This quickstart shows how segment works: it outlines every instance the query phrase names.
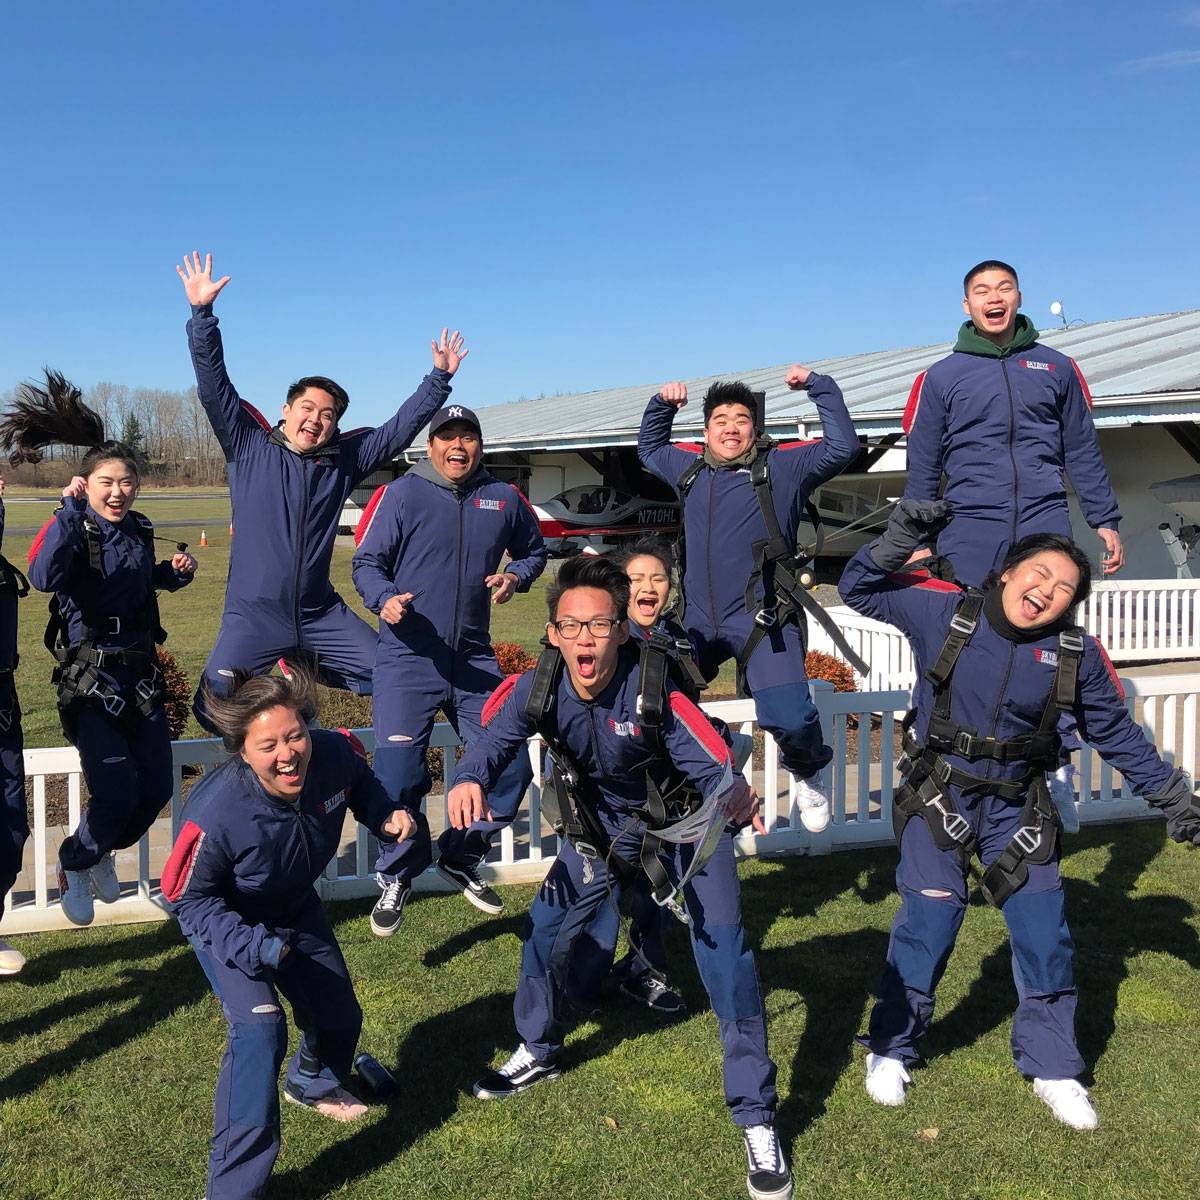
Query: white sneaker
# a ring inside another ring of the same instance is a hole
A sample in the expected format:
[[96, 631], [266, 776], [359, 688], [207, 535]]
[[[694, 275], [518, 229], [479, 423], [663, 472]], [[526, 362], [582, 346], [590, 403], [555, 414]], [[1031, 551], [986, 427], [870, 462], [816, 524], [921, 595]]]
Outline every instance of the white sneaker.
[[1059, 815], [1065, 833], [1077, 833], [1080, 829], [1080, 822], [1076, 802], [1076, 784], [1077, 772], [1073, 763], [1066, 763], [1050, 775], [1048, 781], [1051, 799]]
[[1098, 1117], [1088, 1097], [1088, 1090], [1075, 1079], [1059, 1079], [1049, 1080], [1034, 1078], [1033, 1085], [1035, 1095], [1044, 1102], [1061, 1122], [1077, 1130], [1092, 1130], [1098, 1126]]
[[90, 869], [91, 885], [94, 897], [107, 904], [114, 903], [120, 899], [121, 892], [115, 866], [115, 853], [108, 853]]
[[78, 926], [89, 926], [94, 918], [94, 901], [89, 871], [77, 871], [64, 869], [60, 863], [57, 870], [60, 904], [63, 912], [69, 921]]
[[865, 1084], [867, 1092], [876, 1103], [890, 1107], [901, 1106], [905, 1101], [906, 1085], [911, 1082], [911, 1078], [903, 1062], [895, 1058], [869, 1053], [866, 1059], [866, 1077]]
[[819, 774], [809, 779], [796, 779], [796, 797], [802, 823], [810, 833], [821, 833], [828, 827], [830, 820], [830, 807], [828, 797], [821, 788]]
[[26, 964], [26, 959], [20, 952], [4, 940], [0, 938], [0, 976], [9, 976], [18, 974]]

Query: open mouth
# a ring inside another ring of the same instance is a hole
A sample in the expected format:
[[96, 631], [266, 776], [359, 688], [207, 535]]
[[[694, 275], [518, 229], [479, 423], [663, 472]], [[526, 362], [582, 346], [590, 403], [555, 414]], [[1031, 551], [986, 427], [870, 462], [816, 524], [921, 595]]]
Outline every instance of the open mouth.
[[1026, 593], [1021, 600], [1021, 612], [1024, 619], [1031, 621], [1038, 619], [1046, 610], [1048, 606], [1046, 601], [1033, 593]]
[[657, 612], [659, 603], [657, 596], [642, 596], [637, 598], [636, 603], [637, 609], [641, 615], [648, 617], [653, 617]]
[[123, 499], [114, 501], [110, 500], [105, 502], [104, 506], [107, 511], [118, 514], [123, 513], [127, 506], [127, 502]]
[[1007, 318], [1007, 308], [1000, 306], [996, 306], [984, 310], [985, 319], [990, 323], [1003, 323]]
[[596, 676], [596, 659], [595, 655], [588, 653], [580, 653], [576, 659], [576, 666], [579, 677], [586, 680], [594, 679]]
[[277, 766], [275, 772], [276, 776], [283, 786], [294, 787], [299, 786], [300, 782], [299, 760], [283, 766]]

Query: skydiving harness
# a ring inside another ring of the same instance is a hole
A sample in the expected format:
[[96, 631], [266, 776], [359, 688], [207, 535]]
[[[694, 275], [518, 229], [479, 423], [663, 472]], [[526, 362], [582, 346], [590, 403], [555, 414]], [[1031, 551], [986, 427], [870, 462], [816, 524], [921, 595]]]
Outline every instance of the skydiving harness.
[[[583, 883], [593, 882], [595, 861], [601, 860], [622, 883], [631, 883], [641, 870], [647, 876], [655, 903], [668, 910], [686, 925], [691, 922], [681, 900], [685, 884], [702, 869], [718, 845], [726, 824], [722, 796], [704, 800], [666, 756], [661, 728], [664, 704], [676, 651], [675, 640], [662, 632], [643, 643], [637, 712], [640, 730], [650, 751], [646, 766], [646, 804], [635, 814], [646, 826], [636, 864], [617, 853], [598, 813], [598, 790], [560, 740], [555, 715], [557, 691], [564, 664], [559, 649], [546, 645], [539, 656], [525, 710], [545, 743], [553, 765], [553, 776], [543, 791], [542, 810], [558, 835], [569, 841], [583, 861]], [[678, 883], [672, 882], [658, 854], [665, 844], [695, 844], [695, 854]]]
[[[0, 711], [0, 733], [8, 733], [19, 714], [19, 707], [13, 682], [16, 669], [19, 664], [19, 654], [14, 650], [12, 663], [10, 667], [0, 669], [0, 695], [7, 695], [8, 699], [7, 706]], [[0, 554], [0, 593], [14, 591], [16, 600], [25, 597], [29, 591], [29, 584], [24, 574], [5, 557]], [[7, 684], [2, 683], [5, 676], [9, 678]]]
[[[803, 647], [807, 651], [806, 614], [821, 626], [843, 657], [862, 675], [869, 674], [869, 665], [855, 652], [831, 618], [810, 593], [815, 581], [811, 565], [825, 544], [824, 528], [819, 512], [810, 498], [805, 500], [805, 512], [815, 531], [813, 545], [799, 544], [793, 547], [784, 535], [774, 507], [768, 457], [775, 443], [764, 434], [755, 442], [756, 455], [750, 467], [751, 481], [768, 536], [752, 542], [753, 568], [745, 586], [745, 610], [753, 614], [754, 626], [737, 660], [738, 694], [744, 696], [747, 665], [762, 639], [790, 620], [796, 621]], [[701, 470], [707, 465], [700, 454], [682, 474], [675, 486], [683, 503]], [[757, 602], [755, 593], [761, 579], [763, 591], [762, 603]]]
[[[80, 640], [72, 645], [56, 592], [51, 595], [44, 644], [58, 662], [51, 679], [58, 687], [58, 707], [65, 722], [76, 706], [91, 701], [101, 706], [111, 717], [132, 723], [152, 715], [164, 691], [155, 646], [167, 640], [161, 625], [157, 593], [152, 587], [144, 609], [135, 621], [119, 616], [101, 617], [97, 623], [81, 608]], [[86, 513], [82, 521], [90, 571], [101, 581], [104, 577], [101, 530], [95, 519]], [[147, 669], [147, 674], [133, 685], [131, 698], [123, 694], [103, 668], [116, 665]], [[96, 643], [131, 633], [142, 634], [142, 645], [107, 650]], [[148, 522], [140, 513], [133, 513], [139, 534], [152, 550], [155, 537]], [[187, 543], [177, 543], [182, 554]]]
[[[917, 710], [910, 710], [902, 722], [902, 754], [896, 766], [904, 781], [895, 793], [895, 807], [900, 819], [897, 841], [910, 818], [923, 817], [939, 850], [957, 850], [964, 869], [978, 879], [984, 898], [998, 908], [1028, 881], [1028, 864], [1043, 864], [1054, 859], [1060, 825], [1045, 778], [1045, 771], [1055, 769], [1061, 742], [1056, 730], [1059, 715], [1073, 706], [1084, 645], [1083, 630], [1075, 625], [1060, 631], [1056, 675], [1036, 731], [1004, 740], [981, 735], [971, 728], [956, 723], [950, 718], [952, 676], [960, 655], [976, 631], [985, 594], [970, 587], [959, 603], [936, 661], [924, 674], [933, 686], [933, 709], [923, 746], [911, 732]], [[979, 850], [979, 838], [954, 804], [950, 787], [971, 791], [986, 791], [1009, 801], [1025, 800], [1019, 827], [1008, 845], [986, 871], [979, 872], [972, 860]], [[1026, 762], [1025, 774], [1014, 780], [992, 780], [955, 767], [943, 756], [950, 753], [970, 761]]]

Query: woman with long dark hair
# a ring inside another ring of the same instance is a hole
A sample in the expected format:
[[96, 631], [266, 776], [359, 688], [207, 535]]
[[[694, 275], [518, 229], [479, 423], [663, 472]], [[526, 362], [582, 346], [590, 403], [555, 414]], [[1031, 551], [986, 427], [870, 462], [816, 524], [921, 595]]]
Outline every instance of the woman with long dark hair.
[[251, 1200], [262, 1195], [280, 1146], [278, 1074], [287, 1047], [287, 1025], [278, 994], [288, 999], [304, 1040], [287, 1067], [284, 1098], [336, 1121], [354, 1121], [367, 1109], [347, 1088], [363, 1017], [341, 951], [314, 885], [339, 847], [347, 808], [384, 842], [410, 837], [416, 825], [410, 810], [395, 807], [368, 764], [361, 745], [346, 732], [307, 728], [316, 711], [314, 680], [298, 666], [285, 678], [236, 672], [225, 695], [217, 698], [205, 687], [204, 703], [232, 758], [205, 777], [191, 792], [181, 831], [163, 873], [162, 888], [222, 1006], [230, 1030], [217, 1085], [207, 1196], [212, 1200]]
[[94, 918], [94, 898], [114, 903], [121, 893], [114, 862], [114, 851], [136, 844], [171, 797], [173, 783], [170, 739], [155, 645], [166, 638], [159, 621], [157, 590], [176, 591], [192, 581], [197, 561], [181, 548], [169, 559], [155, 563], [153, 524], [132, 508], [141, 483], [138, 452], [124, 443], [106, 439], [102, 418], [82, 402], [82, 393], [59, 373], [47, 370], [45, 387], [23, 384], [12, 408], [0, 421], [0, 441], [14, 461], [38, 461], [40, 448], [53, 444], [87, 447], [78, 472], [64, 489], [61, 506], [35, 539], [29, 554], [29, 579], [36, 589], [53, 593], [47, 641], [58, 662], [53, 675], [64, 734], [78, 750], [90, 797], [84, 817], [59, 850], [58, 876], [62, 911], [74, 925], [89, 925]]
[[854, 610], [898, 626], [911, 641], [918, 672], [913, 709], [906, 721], [894, 818], [900, 850], [897, 883], [902, 902], [892, 928], [885, 969], [867, 1034], [867, 1092], [880, 1105], [902, 1105], [920, 1039], [933, 1017], [935, 994], [966, 912], [970, 875], [978, 876], [985, 899], [1001, 910], [1008, 926], [1018, 1000], [1011, 1036], [1016, 1065], [1058, 1119], [1077, 1129], [1093, 1129], [1099, 1121], [1079, 1077], [1085, 1070], [1075, 1036], [1076, 989], [1059, 864], [1060, 819], [1049, 795], [1044, 772], [1058, 759], [1060, 717], [1071, 714], [1084, 737], [1148, 802], [1166, 813], [1168, 835], [1181, 842], [1200, 845], [1200, 806], [1185, 775], [1164, 762], [1126, 709], [1121, 686], [1101, 644], [1072, 623], [1072, 612], [1087, 597], [1092, 578], [1087, 556], [1059, 533], [1033, 533], [1014, 544], [980, 591], [916, 574], [893, 574], [950, 520], [945, 502], [901, 500], [882, 536], [853, 556], [840, 581], [841, 594]]

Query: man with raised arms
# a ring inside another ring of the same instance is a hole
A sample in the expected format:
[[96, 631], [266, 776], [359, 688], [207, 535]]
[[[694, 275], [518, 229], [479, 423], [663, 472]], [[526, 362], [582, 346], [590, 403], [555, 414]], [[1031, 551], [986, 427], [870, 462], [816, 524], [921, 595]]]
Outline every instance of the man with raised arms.
[[[467, 352], [457, 330], [432, 342], [433, 369], [411, 396], [383, 426], [342, 432], [338, 427], [349, 403], [346, 391], [327, 376], [305, 376], [289, 386], [280, 421], [274, 427], [238, 395], [226, 372], [223, 344], [212, 304], [231, 278], [212, 279], [212, 255], [202, 263], [197, 252], [176, 268], [193, 309], [187, 329], [199, 395], [227, 461], [235, 528], [221, 628], [202, 677], [216, 695], [224, 695], [237, 668], [259, 675], [290, 654], [309, 659], [322, 683], [369, 695], [377, 637], [371, 627], [348, 608], [329, 582], [334, 540], [345, 501], [361, 480], [405, 449], [450, 393], [450, 381]], [[211, 730], [197, 692], [196, 715]]]

